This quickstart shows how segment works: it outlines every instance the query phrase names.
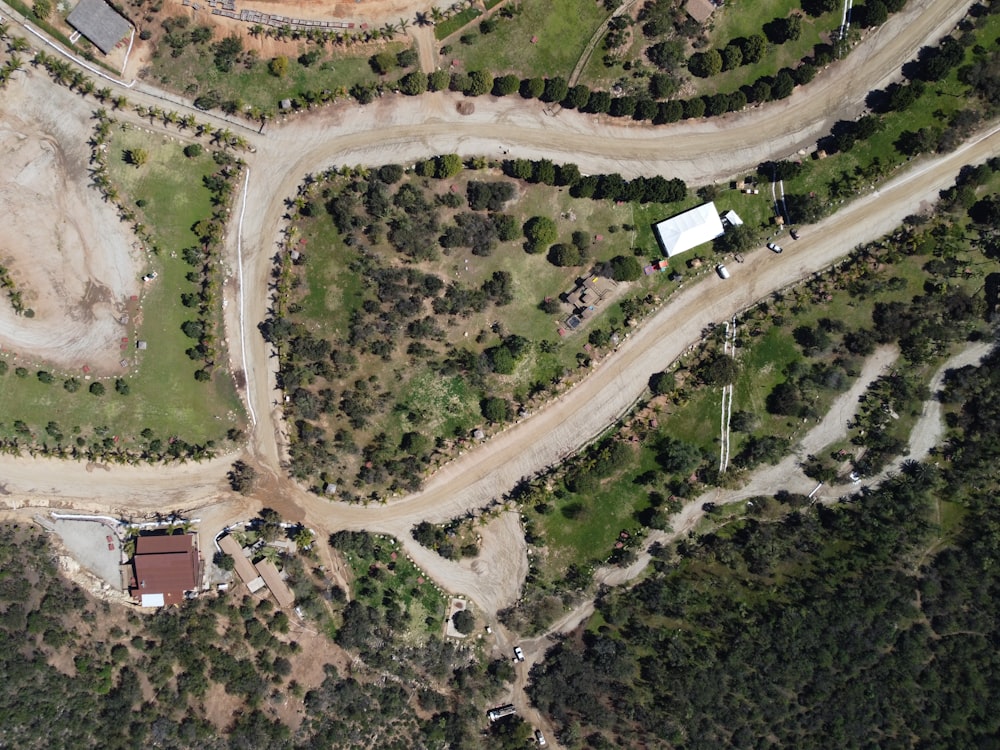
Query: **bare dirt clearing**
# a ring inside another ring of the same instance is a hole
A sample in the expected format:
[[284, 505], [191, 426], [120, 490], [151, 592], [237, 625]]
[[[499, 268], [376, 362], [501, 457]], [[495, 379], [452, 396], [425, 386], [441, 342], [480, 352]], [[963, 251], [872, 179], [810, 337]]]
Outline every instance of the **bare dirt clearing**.
[[[11, 270], [17, 289], [22, 293], [25, 306], [34, 310], [34, 318], [17, 316], [7, 298], [0, 300], [0, 345], [30, 361], [43, 360], [67, 371], [79, 372], [85, 364], [97, 375], [121, 371], [119, 342], [124, 328], [117, 322], [128, 296], [138, 293], [137, 263], [139, 257], [127, 228], [120, 222], [113, 205], [102, 202], [97, 192], [88, 186], [88, 171], [91, 104], [61, 87], [48, 87], [44, 96], [32, 95], [33, 83], [25, 80], [9, 88], [0, 104], [0, 202], [5, 208], [3, 237], [0, 241], [0, 261]], [[31, 77], [45, 74], [32, 71]]]

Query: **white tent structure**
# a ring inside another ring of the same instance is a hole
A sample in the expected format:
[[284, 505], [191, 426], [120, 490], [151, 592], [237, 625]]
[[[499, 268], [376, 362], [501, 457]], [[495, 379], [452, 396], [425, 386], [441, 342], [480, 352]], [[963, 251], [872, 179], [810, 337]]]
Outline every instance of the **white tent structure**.
[[669, 258], [711, 241], [725, 232], [714, 202], [709, 202], [660, 222], [652, 227], [664, 251]]

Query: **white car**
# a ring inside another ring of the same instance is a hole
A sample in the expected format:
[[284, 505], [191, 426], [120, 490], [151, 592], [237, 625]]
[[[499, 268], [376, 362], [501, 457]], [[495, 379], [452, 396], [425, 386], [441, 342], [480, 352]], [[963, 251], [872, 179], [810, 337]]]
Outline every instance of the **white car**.
[[516, 661], [523, 662], [525, 658], [523, 650], [518, 646], [514, 646], [514, 656]]
[[725, 265], [721, 263], [716, 266], [716, 271], [720, 278], [725, 279], [730, 279], [730, 274], [728, 270]]
[[768, 242], [766, 247], [775, 253], [779, 254], [783, 252], [783, 249], [778, 245], [772, 242]]
[[850, 480], [855, 484], [860, 483], [861, 479], [860, 474], [856, 471], [852, 471], [849, 476]]
[[540, 730], [535, 730], [535, 739], [539, 747], [544, 747], [548, 745], [543, 734]]

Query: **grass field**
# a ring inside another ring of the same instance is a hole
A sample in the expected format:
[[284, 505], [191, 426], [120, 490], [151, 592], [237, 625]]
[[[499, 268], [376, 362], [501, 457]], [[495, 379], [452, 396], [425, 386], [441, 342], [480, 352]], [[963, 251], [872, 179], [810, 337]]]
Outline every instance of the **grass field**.
[[444, 596], [435, 586], [406, 556], [396, 540], [389, 537], [374, 536], [371, 556], [362, 556], [355, 552], [343, 553], [351, 570], [354, 583], [352, 587], [352, 597], [376, 609], [384, 609], [390, 606], [399, 606], [406, 614], [407, 628], [395, 632], [403, 641], [412, 643], [426, 640], [428, 636], [442, 634], [446, 602]]
[[[197, 365], [184, 354], [193, 342], [182, 333], [179, 325], [193, 313], [180, 304], [179, 294], [189, 284], [184, 277], [191, 268], [178, 256], [183, 248], [197, 243], [190, 226], [210, 213], [209, 191], [201, 185], [201, 178], [217, 169], [209, 155], [187, 160], [182, 153], [182, 145], [135, 129], [115, 132], [108, 152], [111, 177], [126, 202], [145, 200], [144, 219], [162, 250], [160, 256], [151, 256], [149, 270], [157, 271], [159, 277], [145, 286], [137, 338], [147, 341], [148, 349], [141, 354], [138, 372], [123, 377], [130, 391], [127, 396], [116, 393], [113, 381], [107, 381], [104, 396], [90, 394], [86, 380], [75, 394], [67, 391], [61, 384], [70, 375], [57, 373], [53, 384], [40, 383], [32, 371], [26, 378], [18, 378], [12, 370], [2, 377], [0, 402], [4, 434], [11, 434], [15, 419], [30, 425], [38, 441], [54, 442], [43, 433], [44, 426], [55, 420], [64, 435], [87, 438], [93, 428], [97, 437], [118, 436], [117, 445], [128, 445], [138, 440], [138, 433], [148, 427], [159, 439], [177, 436], [191, 444], [222, 440], [230, 428], [242, 428], [245, 416], [231, 378], [222, 370], [209, 383], [199, 383], [193, 378]], [[123, 151], [142, 147], [150, 154], [148, 163], [139, 168], [125, 164]], [[134, 349], [122, 354], [133, 357]]]
[[[343, 51], [325, 52], [319, 61], [307, 67], [300, 64], [294, 54], [289, 56], [287, 73], [279, 78], [268, 71], [268, 60], [258, 60], [248, 68], [237, 64], [230, 73], [222, 73], [214, 66], [211, 52], [206, 48], [191, 46], [178, 58], [165, 53], [153, 59], [149, 78], [159, 84], [181, 92], [192, 99], [216, 91], [222, 101], [239, 101], [241, 109], [252, 107], [267, 112], [275, 112], [281, 99], [293, 98], [306, 91], [316, 92], [345, 90], [358, 83], [365, 84], [378, 82], [379, 78], [370, 67], [368, 59], [375, 52], [386, 50], [395, 53], [406, 47], [402, 42], [390, 42], [376, 46], [359, 46]], [[307, 47], [303, 44], [301, 51], [305, 52]], [[254, 45], [251, 39], [247, 46]]]
[[539, 3], [524, 3], [520, 14], [511, 19], [496, 17], [499, 23], [495, 31], [486, 35], [480, 34], [477, 26], [471, 26], [465, 33], [473, 32], [476, 41], [469, 45], [460, 44], [456, 36], [447, 40], [453, 48], [449, 56], [460, 60], [466, 70], [487, 69], [498, 75], [510, 72], [523, 77], [539, 76], [568, 78], [593, 34], [608, 15], [601, 5], [590, 0], [551, 0]]

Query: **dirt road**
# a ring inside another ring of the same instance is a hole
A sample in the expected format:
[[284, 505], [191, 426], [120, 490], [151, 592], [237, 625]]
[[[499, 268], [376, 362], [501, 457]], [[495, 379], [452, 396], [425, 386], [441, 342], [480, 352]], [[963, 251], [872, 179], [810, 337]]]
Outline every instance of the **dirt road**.
[[[949, 29], [965, 9], [944, 0], [922, 0], [867, 39], [833, 76], [823, 76], [784, 102], [731, 117], [655, 130], [566, 112], [549, 118], [538, 103], [482, 98], [471, 117], [457, 115], [454, 95], [440, 94], [411, 99], [388, 96], [367, 108], [340, 104], [270, 126], [265, 137], [247, 136], [258, 151], [247, 156], [252, 172], [244, 193], [247, 207], [242, 232], [230, 231], [230, 267], [242, 266], [244, 304], [229, 304], [226, 311], [234, 368], [248, 370], [248, 400], [257, 417], [250, 453], [260, 467], [271, 474], [262, 503], [286, 506], [317, 529], [366, 528], [396, 534], [419, 563], [442, 587], [468, 593], [484, 611], [493, 611], [517, 590], [490, 580], [498, 570], [517, 572], [521, 562], [487, 563], [483, 574], [448, 563], [413, 542], [406, 530], [421, 520], [441, 521], [480, 506], [596, 435], [626, 410], [643, 389], [650, 374], [666, 366], [699, 337], [704, 325], [727, 317], [781, 287], [823, 268], [858, 244], [892, 229], [904, 216], [932, 203], [939, 189], [951, 183], [960, 166], [998, 153], [1000, 141], [995, 129], [951, 155], [928, 160], [814, 228], [789, 252], [752, 254], [728, 282], [712, 279], [683, 290], [578, 386], [540, 412], [439, 471], [420, 494], [379, 507], [348, 506], [308, 495], [283, 477], [281, 444], [282, 426], [272, 362], [255, 326], [267, 314], [269, 273], [282, 223], [283, 198], [294, 193], [303, 175], [337, 163], [406, 163], [434, 152], [491, 153], [502, 140], [514, 156], [564, 158], [577, 162], [584, 171], [613, 170], [626, 175], [658, 173], [680, 176], [696, 184], [750, 168], [765, 158], [780, 158], [808, 146], [835, 120], [860, 110], [864, 92], [889, 81], [915, 49]], [[196, 507], [226, 498], [224, 473], [232, 457], [202, 465], [87, 470], [80, 465], [2, 457], [0, 471], [0, 502], [21, 505], [54, 503], [119, 512]], [[147, 93], [131, 90], [130, 99], [141, 103]]]

